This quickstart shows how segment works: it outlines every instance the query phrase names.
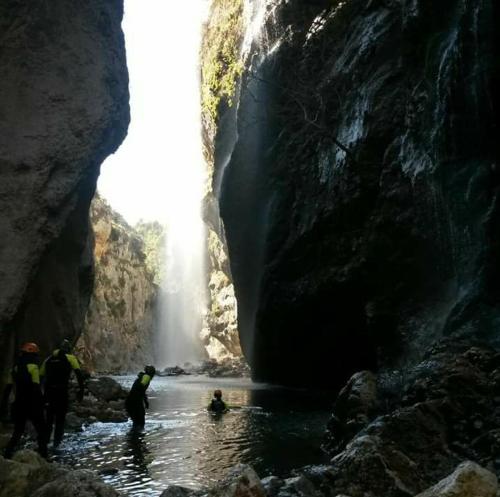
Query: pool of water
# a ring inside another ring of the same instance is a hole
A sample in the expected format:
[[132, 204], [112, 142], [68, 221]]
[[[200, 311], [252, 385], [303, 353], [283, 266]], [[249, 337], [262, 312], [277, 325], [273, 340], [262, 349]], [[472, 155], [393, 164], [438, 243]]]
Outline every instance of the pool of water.
[[[329, 414], [331, 399], [328, 394], [256, 384], [246, 379], [214, 379], [187, 376], [172, 378], [154, 378], [148, 392], [151, 401], [143, 433], [132, 432], [130, 423], [95, 423], [81, 433], [68, 435], [61, 449], [59, 459], [77, 468], [87, 468], [99, 471], [105, 480], [129, 496], [158, 496], [170, 483], [195, 488], [210, 484], [223, 477], [229, 468], [238, 463], [247, 463], [253, 466], [261, 477], [271, 474], [285, 476], [294, 468], [308, 464], [325, 462], [325, 456], [319, 448]], [[215, 417], [205, 410], [214, 388], [221, 388], [227, 403], [232, 406], [230, 412]], [[134, 381], [133, 377], [115, 378], [127, 387]]]

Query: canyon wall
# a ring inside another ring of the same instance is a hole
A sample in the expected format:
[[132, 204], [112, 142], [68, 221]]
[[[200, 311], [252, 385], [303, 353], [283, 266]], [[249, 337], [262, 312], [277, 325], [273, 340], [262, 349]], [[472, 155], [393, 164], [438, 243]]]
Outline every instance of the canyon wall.
[[[238, 303], [238, 322], [243, 349], [256, 379], [292, 384], [321, 382], [339, 387], [352, 372], [364, 368], [399, 367], [417, 362], [429, 347], [443, 337], [464, 337], [471, 341], [499, 345], [499, 208], [498, 89], [499, 79], [498, 6], [490, 0], [432, 2], [428, 0], [346, 1], [247, 1], [246, 7], [260, 23], [258, 31], [249, 24], [252, 14], [241, 17], [247, 19], [247, 39], [214, 8], [212, 17], [227, 34], [214, 61], [237, 82], [227, 98], [216, 85], [210, 86], [210, 70], [203, 73], [210, 95], [219, 97], [211, 125], [215, 167], [214, 184], [221, 184], [217, 192]], [[239, 77], [226, 47], [231, 41], [243, 49], [244, 69]]]
[[202, 340], [209, 357], [218, 360], [226, 358], [238, 358], [242, 356], [238, 326], [238, 309], [230, 263], [224, 226], [220, 217], [218, 196], [220, 189], [219, 176], [216, 170], [215, 163], [217, 124], [218, 115], [221, 111], [220, 106], [225, 104], [234, 92], [239, 72], [239, 45], [244, 30], [243, 7], [241, 0], [213, 0], [211, 4], [211, 12], [204, 29], [201, 52], [202, 74], [202, 86], [201, 90], [204, 156], [207, 169], [207, 176], [205, 196], [203, 204], [203, 216], [207, 232], [207, 268], [208, 298], [207, 313], [202, 334]]
[[237, 323], [237, 304], [230, 269], [225, 239], [209, 225], [207, 229], [208, 253], [208, 265], [207, 269], [208, 289], [208, 299], [207, 314], [201, 336], [203, 344], [209, 358], [218, 361], [237, 358], [242, 356]]
[[[96, 194], [91, 205], [90, 219], [94, 237], [93, 245], [95, 266], [94, 288], [85, 320], [85, 325], [75, 351], [86, 369], [100, 373], [119, 373], [134, 372], [148, 364], [155, 364], [155, 345], [161, 332], [160, 314], [163, 296], [161, 289], [166, 270], [165, 228], [158, 222], [141, 221], [132, 227], [103, 198]], [[208, 235], [210, 257], [207, 276], [210, 294], [210, 303], [201, 339], [206, 351], [206, 357], [218, 361], [241, 356], [234, 310], [236, 305], [233, 288], [226, 275], [229, 270], [229, 262], [218, 237], [210, 230]]]
[[4, 373], [18, 345], [27, 340], [38, 342], [45, 354], [64, 337], [77, 337], [81, 330], [92, 289], [93, 271], [91, 233], [89, 229], [88, 214], [101, 162], [117, 148], [125, 136], [129, 120], [128, 84], [123, 35], [120, 25], [123, 13], [122, 0], [55, 1], [30, 3], [5, 0], [0, 5], [0, 275], [0, 376]]
[[[90, 217], [95, 239], [94, 253], [95, 263], [95, 278], [94, 289], [86, 317], [84, 329], [77, 345], [77, 353], [86, 369], [93, 371], [118, 373], [127, 372], [134, 372], [154, 362], [154, 338], [158, 287], [155, 283], [155, 275], [148, 266], [146, 244], [138, 232], [126, 223], [124, 219], [111, 208], [104, 199], [97, 194], [92, 203]], [[149, 254], [151, 263], [157, 263], [157, 258], [153, 254]], [[142, 222], [143, 233], [148, 229]]]

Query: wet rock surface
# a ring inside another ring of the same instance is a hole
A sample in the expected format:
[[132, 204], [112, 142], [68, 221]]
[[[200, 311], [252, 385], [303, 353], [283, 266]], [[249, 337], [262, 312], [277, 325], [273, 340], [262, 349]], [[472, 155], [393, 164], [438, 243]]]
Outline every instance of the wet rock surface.
[[27, 450], [17, 452], [12, 460], [7, 460], [0, 456], [0, 497], [115, 497], [122, 495], [111, 487], [103, 483], [96, 474], [85, 470], [72, 471], [67, 468], [53, 463], [49, 463], [40, 457], [37, 453]]
[[160, 497], [259, 497], [265, 497], [268, 495], [263, 484], [252, 467], [242, 464], [240, 464], [228, 470], [227, 477], [208, 488], [204, 488], [196, 490], [174, 485], [170, 486], [162, 493]]
[[357, 433], [353, 434], [350, 421], [359, 411], [359, 403], [353, 402], [351, 414], [346, 408], [346, 392], [350, 392], [359, 379], [357, 374], [342, 392], [335, 405], [339, 412], [334, 412], [337, 422], [329, 425], [330, 450], [333, 455], [332, 465], [320, 479], [337, 492], [358, 497], [369, 491], [374, 496], [390, 496], [415, 495], [451, 474], [461, 462], [471, 460], [496, 474], [500, 473], [500, 461], [495, 453], [500, 419], [500, 399], [496, 394], [498, 387], [496, 376], [500, 354], [491, 349], [450, 342], [444, 342], [433, 349], [421, 364], [404, 372], [404, 381], [394, 381], [394, 374], [381, 374], [377, 379], [377, 403], [368, 403], [377, 408], [372, 409]]
[[209, 490], [208, 494], [212, 496], [229, 497], [265, 497], [265, 493], [264, 488], [258, 476], [252, 468], [246, 465], [240, 464], [231, 469], [225, 479]]
[[498, 8], [493, 1], [477, 2], [447, 1], [445, 6], [424, 0], [376, 2], [359, 0], [344, 2], [267, 1], [261, 35], [254, 42], [233, 107], [220, 115], [218, 133], [214, 139], [216, 176], [222, 175], [219, 198], [238, 306], [238, 319], [242, 345], [256, 379], [287, 384], [315, 384], [319, 379], [339, 389], [355, 370], [386, 366], [402, 358], [418, 362], [427, 347], [445, 334], [473, 335], [498, 344], [498, 231], [499, 207], [498, 98], [490, 98], [498, 86], [498, 45], [493, 37], [498, 25]]
[[237, 321], [237, 305], [227, 252], [227, 246], [220, 222], [216, 200], [211, 192], [209, 196], [210, 201], [206, 200], [208, 206], [204, 215], [207, 229], [208, 269], [208, 303], [204, 329], [201, 334], [201, 338], [209, 358], [218, 361], [238, 358], [242, 356]]
[[202, 365], [203, 374], [207, 374], [209, 377], [216, 378], [222, 378], [226, 377], [229, 378], [250, 377], [250, 369], [244, 358], [240, 357], [235, 359], [227, 359], [220, 361], [209, 361]]
[[127, 396], [127, 392], [115, 379], [108, 377], [97, 377], [89, 380], [86, 384], [88, 391], [94, 395], [97, 399], [106, 401], [106, 402], [122, 400]]
[[73, 384], [73, 388], [71, 392], [71, 399], [69, 411], [66, 420], [66, 426], [68, 430], [76, 431], [80, 431], [84, 425], [90, 424], [94, 422], [108, 422], [112, 423], [125, 422], [129, 419], [125, 409], [124, 402], [128, 392], [115, 379], [108, 377], [99, 377], [97, 378], [90, 378], [86, 383], [87, 391], [81, 402], [78, 402], [76, 398], [76, 384]]
[[342, 449], [349, 440], [372, 420], [379, 410], [379, 400], [377, 394], [377, 381], [376, 376], [371, 372], [367, 371], [363, 371], [353, 375], [346, 385], [340, 392], [336, 400], [334, 407], [334, 413], [328, 424], [328, 430], [330, 437], [329, 442], [331, 450]]
[[162, 492], [160, 496], [161, 497], [187, 497], [191, 496], [195, 493], [192, 489], [180, 486], [173, 485], [168, 487], [167, 488], [167, 489]]
[[204, 375], [214, 378], [231, 378], [250, 377], [250, 369], [245, 359], [241, 357], [233, 358], [226, 357], [225, 359], [219, 360], [212, 359], [212, 360], [205, 361], [198, 365], [186, 364], [182, 367], [178, 366], [170, 367], [166, 368], [158, 373], [159, 376]]

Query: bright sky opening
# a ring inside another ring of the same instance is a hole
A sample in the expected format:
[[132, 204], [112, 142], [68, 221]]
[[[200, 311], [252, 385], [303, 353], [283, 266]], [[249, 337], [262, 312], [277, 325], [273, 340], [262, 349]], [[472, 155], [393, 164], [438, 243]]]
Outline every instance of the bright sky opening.
[[131, 121], [127, 137], [119, 149], [103, 163], [97, 189], [129, 223], [134, 224], [140, 219], [164, 221], [168, 213], [184, 202], [199, 202], [199, 185], [192, 189], [193, 181], [199, 183], [199, 179], [191, 176], [199, 174], [192, 165], [201, 161], [201, 145], [199, 85], [200, 81], [199, 54], [202, 21], [207, 18], [208, 0], [125, 0], [124, 27], [130, 82]]

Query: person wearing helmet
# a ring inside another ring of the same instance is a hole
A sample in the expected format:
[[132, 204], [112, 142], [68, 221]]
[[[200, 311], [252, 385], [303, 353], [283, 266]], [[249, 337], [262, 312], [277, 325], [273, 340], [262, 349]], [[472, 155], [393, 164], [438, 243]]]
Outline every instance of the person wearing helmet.
[[4, 451], [4, 458], [11, 458], [25, 431], [27, 421], [31, 421], [37, 433], [38, 449], [41, 456], [47, 459], [47, 451], [46, 428], [43, 409], [43, 400], [40, 385], [40, 377], [38, 363], [39, 347], [34, 343], [28, 342], [21, 347], [19, 356], [13, 367], [1, 402], [2, 406], [7, 405], [12, 389], [15, 389], [15, 397], [12, 409], [12, 415], [14, 423], [14, 431]]
[[222, 393], [220, 389], [216, 389], [214, 392], [213, 397], [208, 407], [208, 411], [215, 413], [223, 413], [228, 411], [228, 408], [226, 404], [222, 399]]
[[72, 347], [70, 341], [66, 339], [61, 342], [58, 349], [54, 350], [52, 354], [43, 363], [40, 371], [43, 381], [45, 398], [47, 413], [47, 437], [49, 441], [54, 427], [54, 436], [53, 443], [54, 447], [59, 446], [64, 436], [64, 430], [65, 420], [69, 405], [69, 396], [68, 392], [71, 373], [74, 372], [78, 382], [79, 388], [77, 396], [78, 401], [83, 400], [84, 390], [84, 381], [78, 360], [71, 352]]
[[140, 429], [144, 427], [145, 423], [145, 409], [149, 408], [149, 402], [146, 392], [156, 372], [154, 366], [145, 366], [144, 371], [139, 373], [137, 378], [133, 384], [131, 389], [126, 399], [125, 404], [126, 410], [133, 423], [133, 429]]

